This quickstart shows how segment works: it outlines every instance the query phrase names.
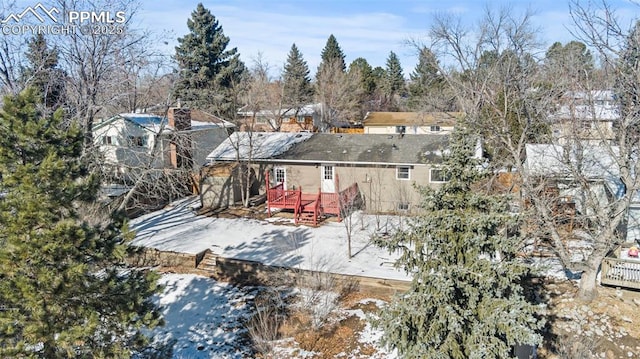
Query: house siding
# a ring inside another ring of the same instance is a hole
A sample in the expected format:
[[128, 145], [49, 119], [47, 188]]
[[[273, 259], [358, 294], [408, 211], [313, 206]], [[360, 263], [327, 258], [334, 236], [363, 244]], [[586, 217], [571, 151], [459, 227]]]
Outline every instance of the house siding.
[[[581, 121], [576, 119], [577, 120], [567, 120], [551, 124], [553, 135], [557, 143], [562, 144], [570, 143], [570, 141], [578, 139], [586, 143], [593, 144], [598, 144], [602, 142], [607, 142], [615, 139], [615, 134], [612, 121], [603, 121], [585, 120]], [[582, 127], [584, 124], [589, 124], [589, 128]]]
[[[419, 134], [417, 135], [432, 134], [438, 134], [447, 135], [453, 132], [454, 127], [446, 126], [440, 126], [440, 131], [431, 131], [431, 125], [423, 126], [405, 125], [405, 134], [408, 135]], [[399, 134], [395, 131], [397, 126], [369, 126], [365, 125], [364, 130], [364, 134]]]
[[[396, 178], [396, 166], [363, 166], [336, 164], [334, 169], [338, 179], [339, 190], [343, 190], [352, 184], [357, 183], [368, 211], [373, 212], [397, 212], [399, 203], [406, 203], [409, 207], [409, 211], [415, 211], [421, 197], [413, 185], [431, 186], [435, 188], [442, 185], [429, 183], [429, 171], [431, 167], [427, 165], [413, 165], [410, 171], [410, 178], [406, 180]], [[321, 188], [321, 166], [316, 167], [315, 164], [281, 164], [280, 167], [286, 168], [287, 188], [292, 189], [301, 187], [304, 192], [315, 193]]]
[[[151, 131], [121, 118], [99, 128], [94, 131], [94, 139], [104, 157], [107, 164], [133, 170], [139, 167], [148, 167], [150, 160], [158, 136]], [[208, 154], [228, 137], [227, 129], [222, 127], [202, 129], [194, 129], [182, 132], [180, 136], [189, 136], [190, 154], [196, 167], [202, 166], [205, 162]], [[175, 150], [171, 147], [171, 132], [166, 135], [160, 136], [156, 155], [151, 166], [155, 168], [169, 168], [175, 166]], [[131, 146], [129, 137], [145, 137], [144, 146]], [[104, 137], [111, 137], [112, 144], [102, 143]]]
[[[94, 136], [96, 143], [105, 157], [105, 162], [113, 165], [117, 165], [127, 167], [138, 167], [147, 164], [150, 160], [149, 154], [155, 143], [155, 136], [149, 131], [128, 121], [122, 119], [118, 119], [112, 123], [96, 130]], [[145, 141], [144, 146], [132, 146], [129, 142], [129, 137], [145, 137]], [[111, 137], [113, 142], [109, 146], [102, 143], [104, 137]], [[163, 164], [161, 156], [154, 161], [154, 166], [159, 167]]]
[[632, 242], [640, 243], [640, 203], [634, 202], [629, 207], [628, 211], [628, 215], [626, 235], [626, 242]]
[[[364, 200], [366, 210], [373, 213], [380, 212], [397, 212], [399, 204], [405, 204], [410, 212], [416, 212], [420, 200], [420, 196], [414, 185], [436, 187], [442, 184], [429, 182], [429, 172], [431, 167], [427, 165], [413, 165], [410, 171], [410, 180], [396, 179], [397, 166], [360, 166], [339, 164], [334, 166], [334, 172], [337, 176], [339, 188], [337, 190], [343, 190], [354, 183], [357, 183]], [[201, 191], [203, 207], [216, 208], [227, 207], [240, 200], [239, 184], [231, 182], [229, 170], [214, 171], [204, 175]], [[275, 167], [284, 168], [286, 172], [287, 188], [292, 189], [301, 188], [304, 193], [317, 193], [321, 188], [321, 166], [313, 164], [294, 164], [280, 163], [267, 166], [252, 165], [254, 172], [271, 170]], [[265, 189], [264, 185], [259, 183], [260, 193], [264, 193]]]

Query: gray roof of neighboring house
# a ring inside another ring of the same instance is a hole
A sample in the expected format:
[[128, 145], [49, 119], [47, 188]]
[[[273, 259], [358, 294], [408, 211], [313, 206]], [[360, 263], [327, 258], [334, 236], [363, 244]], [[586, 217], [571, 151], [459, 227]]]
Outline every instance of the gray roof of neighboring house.
[[449, 137], [445, 135], [424, 135], [408, 136], [377, 134], [329, 134], [321, 133], [314, 135], [306, 141], [295, 144], [290, 149], [275, 157], [275, 161], [315, 162], [324, 163], [369, 163], [392, 164], [406, 164], [439, 163], [442, 159], [442, 152], [447, 149]]

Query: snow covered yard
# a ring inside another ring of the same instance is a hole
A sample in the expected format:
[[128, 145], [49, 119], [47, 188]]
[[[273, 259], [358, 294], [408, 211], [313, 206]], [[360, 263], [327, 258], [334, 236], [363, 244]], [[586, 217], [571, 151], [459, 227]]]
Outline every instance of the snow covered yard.
[[[330, 271], [335, 273], [401, 280], [410, 280], [409, 276], [392, 266], [397, 256], [370, 244], [370, 237], [384, 228], [390, 232], [405, 220], [398, 216], [373, 216], [357, 212], [353, 214], [352, 249], [353, 256], [350, 260], [347, 255], [347, 233], [343, 223], [326, 222], [316, 228], [304, 226], [294, 226], [291, 221], [281, 218], [273, 218], [263, 221], [247, 218], [218, 218], [196, 215], [193, 209], [200, 205], [197, 197], [191, 197], [171, 204], [163, 209], [132, 220], [131, 229], [137, 232], [133, 245], [154, 248], [159, 250], [195, 254], [209, 249], [219, 257], [256, 261], [264, 264], [320, 271]], [[376, 223], [376, 219], [380, 220], [380, 227]]]

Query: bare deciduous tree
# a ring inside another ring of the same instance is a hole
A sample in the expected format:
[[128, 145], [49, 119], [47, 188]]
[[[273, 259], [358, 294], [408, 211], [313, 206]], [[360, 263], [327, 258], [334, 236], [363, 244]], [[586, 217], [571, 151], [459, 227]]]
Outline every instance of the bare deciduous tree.
[[324, 65], [322, 71], [317, 75], [316, 90], [316, 96], [317, 100], [321, 105], [321, 112], [322, 130], [327, 130], [338, 122], [342, 122], [356, 119], [360, 119], [359, 104], [360, 99], [364, 90], [360, 86], [362, 74], [357, 70], [346, 72], [342, 71], [343, 62], [335, 60]]
[[153, 39], [150, 33], [136, 29], [131, 25], [140, 7], [140, 3], [135, 1], [98, 1], [89, 3], [76, 0], [55, 0], [54, 5], [64, 11], [75, 9], [100, 12], [108, 11], [112, 13], [123, 12], [126, 16], [126, 21], [119, 25], [118, 30], [108, 33], [97, 31], [75, 31], [65, 35], [55, 37], [55, 45], [60, 52], [61, 66], [68, 74], [69, 83], [67, 84], [70, 115], [79, 122], [85, 134], [85, 148], [90, 148], [93, 144], [93, 124], [96, 118], [111, 116], [114, 110], [123, 111], [118, 105], [129, 102], [127, 107], [140, 105], [139, 101], [122, 101], [123, 95], [127, 96], [136, 91], [140, 75], [154, 72], [147, 69], [156, 65], [156, 59], [164, 58], [157, 54], [152, 43]]
[[[589, 147], [577, 132], [563, 145], [550, 145], [544, 154], [558, 164], [553, 174], [545, 177], [527, 167], [525, 160], [527, 143], [551, 143], [547, 119], [558, 109], [557, 101], [568, 89], [579, 90], [586, 94], [593, 90], [602, 90], [592, 86], [593, 82], [587, 73], [582, 84], [572, 83], [555, 88], [555, 82], [563, 83], [577, 80], [554, 77], [554, 83], [544, 84], [549, 75], [541, 74], [540, 60], [533, 56], [538, 50], [537, 30], [531, 26], [529, 12], [518, 18], [507, 9], [496, 13], [488, 10], [475, 38], [452, 18], [438, 17], [431, 33], [437, 53], [456, 63], [454, 68], [441, 68], [447, 82], [456, 93], [459, 103], [468, 116], [468, 125], [485, 133], [493, 164], [499, 169], [510, 168], [516, 170], [520, 179], [519, 187], [525, 197], [521, 207], [531, 217], [530, 235], [548, 243], [566, 269], [583, 273], [578, 297], [588, 300], [597, 295], [596, 276], [603, 257], [623, 239], [623, 227], [631, 199], [639, 186], [634, 174], [638, 172], [636, 156], [638, 140], [631, 137], [639, 117], [633, 115], [621, 117], [615, 143], [603, 141], [597, 148]], [[618, 60], [624, 47], [627, 32], [614, 22], [615, 17], [607, 6], [597, 11], [587, 9], [574, 1], [572, 10], [584, 42], [598, 49], [601, 59], [609, 63], [608, 68], [619, 69]], [[615, 167], [616, 180], [622, 191], [612, 192], [603, 188], [607, 175], [603, 170], [599, 175], [585, 169], [599, 161], [606, 161]], [[576, 208], [567, 210], [566, 202], [570, 192], [577, 202]], [[621, 76], [627, 80], [620, 90], [628, 90], [632, 84], [631, 77]], [[579, 254], [575, 246], [576, 242], [585, 244]], [[594, 111], [587, 111], [579, 115], [595, 117]], [[593, 109], [594, 101], [590, 103], [588, 95], [586, 107]], [[585, 130], [573, 127], [576, 132]]]
[[259, 116], [261, 121], [266, 121], [269, 130], [279, 132], [285, 118], [293, 114], [294, 110], [284, 105], [283, 100], [284, 89], [283, 84], [280, 78], [273, 78], [270, 74], [271, 67], [259, 54], [249, 72], [247, 87], [244, 93], [243, 99], [245, 104], [244, 108], [251, 117], [244, 125], [244, 130], [251, 131], [257, 130], [256, 125]]

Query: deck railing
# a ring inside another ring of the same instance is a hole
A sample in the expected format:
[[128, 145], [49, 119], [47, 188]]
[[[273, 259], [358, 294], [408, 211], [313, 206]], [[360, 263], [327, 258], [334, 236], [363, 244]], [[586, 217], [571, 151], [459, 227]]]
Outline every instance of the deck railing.
[[601, 284], [639, 289], [640, 289], [640, 261], [614, 258], [605, 258], [602, 263]]
[[620, 258], [620, 252], [628, 250], [627, 246], [623, 245], [614, 251], [614, 257], [605, 257], [602, 262], [601, 271], [601, 284], [624, 287], [638, 289], [640, 289], [640, 260], [636, 259], [632, 259]]

